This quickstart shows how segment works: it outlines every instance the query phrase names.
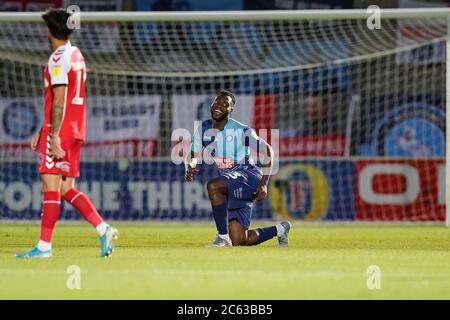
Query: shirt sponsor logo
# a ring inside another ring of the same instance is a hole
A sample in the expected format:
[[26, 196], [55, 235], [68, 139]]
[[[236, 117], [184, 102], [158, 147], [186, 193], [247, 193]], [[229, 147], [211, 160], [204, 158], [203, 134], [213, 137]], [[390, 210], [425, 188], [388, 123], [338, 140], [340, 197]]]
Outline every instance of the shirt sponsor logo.
[[232, 158], [228, 157], [214, 157], [214, 160], [216, 164], [219, 169], [229, 169], [234, 167], [234, 162]]
[[70, 166], [69, 162], [57, 162], [56, 165], [57, 168], [63, 171], [68, 172], [70, 171]]

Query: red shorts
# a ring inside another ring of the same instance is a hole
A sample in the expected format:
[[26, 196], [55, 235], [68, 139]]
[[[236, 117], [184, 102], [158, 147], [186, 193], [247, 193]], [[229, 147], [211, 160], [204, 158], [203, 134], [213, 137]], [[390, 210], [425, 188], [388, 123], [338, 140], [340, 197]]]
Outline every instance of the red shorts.
[[60, 159], [54, 159], [51, 153], [49, 133], [43, 132], [42, 133], [39, 141], [38, 150], [40, 161], [38, 165], [38, 170], [39, 174], [54, 174], [77, 178], [79, 175], [80, 153], [83, 141], [68, 137], [60, 137], [61, 141], [61, 147], [65, 152], [65, 156]]

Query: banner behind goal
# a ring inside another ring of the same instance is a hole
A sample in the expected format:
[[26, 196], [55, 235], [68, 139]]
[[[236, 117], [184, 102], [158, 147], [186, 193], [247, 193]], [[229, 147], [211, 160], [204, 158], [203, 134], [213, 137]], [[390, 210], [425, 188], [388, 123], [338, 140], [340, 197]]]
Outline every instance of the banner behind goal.
[[[217, 174], [214, 168], [203, 166], [194, 183], [183, 183], [184, 167], [171, 163], [171, 148], [178, 142], [170, 140], [172, 131], [178, 128], [194, 129], [194, 121], [210, 118], [209, 107], [216, 93], [223, 88], [234, 92], [238, 100], [233, 117], [257, 129], [279, 129], [279, 172], [271, 179], [268, 200], [255, 205], [254, 218], [295, 218], [307, 220], [386, 221], [445, 221], [446, 79], [447, 9], [412, 10], [381, 10], [381, 29], [370, 29], [367, 25], [367, 12], [358, 10], [218, 13], [81, 13], [81, 29], [74, 32], [72, 41], [85, 55], [87, 67], [87, 139], [83, 154], [79, 187], [90, 195], [107, 219], [206, 219], [211, 217], [205, 182]], [[41, 199], [39, 178], [36, 171], [37, 155], [28, 148], [29, 140], [40, 127], [43, 114], [43, 70], [50, 53], [45, 27], [38, 14], [1, 13], [0, 19], [0, 219], [39, 219]], [[79, 219], [74, 211], [67, 205], [63, 218]]]

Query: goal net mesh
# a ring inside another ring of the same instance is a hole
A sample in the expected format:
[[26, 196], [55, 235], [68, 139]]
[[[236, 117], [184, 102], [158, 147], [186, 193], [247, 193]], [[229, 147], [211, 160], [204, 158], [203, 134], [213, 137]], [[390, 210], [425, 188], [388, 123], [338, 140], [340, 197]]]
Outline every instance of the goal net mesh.
[[[277, 129], [269, 136], [276, 147], [279, 169], [270, 181], [268, 199], [255, 204], [253, 218], [260, 219], [441, 221], [445, 220], [445, 53], [447, 24], [445, 19], [382, 19], [380, 29], [368, 29], [365, 19], [309, 20], [282, 20], [246, 21], [82, 22], [81, 29], [74, 32], [71, 42], [84, 53], [87, 66], [87, 138], [82, 153], [81, 175], [77, 185], [93, 199], [100, 212], [108, 219], [209, 219], [212, 215], [204, 183], [217, 175], [215, 168], [202, 165], [194, 183], [183, 182], [184, 166], [173, 164], [170, 151], [179, 141], [172, 136], [173, 130], [183, 128], [193, 133], [194, 121], [210, 118], [209, 107], [218, 90], [226, 89], [235, 92], [237, 103], [232, 116], [256, 129]], [[41, 200], [39, 176], [36, 171], [37, 154], [28, 148], [32, 135], [40, 129], [43, 113], [44, 68], [51, 54], [44, 22], [0, 22], [0, 219], [39, 219]], [[72, 207], [66, 204], [63, 218], [80, 219]]]

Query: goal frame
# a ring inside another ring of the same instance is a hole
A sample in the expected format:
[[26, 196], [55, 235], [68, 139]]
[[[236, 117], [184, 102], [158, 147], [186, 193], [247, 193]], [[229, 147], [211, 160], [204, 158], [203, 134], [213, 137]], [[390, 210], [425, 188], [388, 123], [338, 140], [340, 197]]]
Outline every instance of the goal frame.
[[[235, 21], [250, 21], [263, 20], [268, 21], [281, 20], [290, 21], [313, 20], [368, 19], [372, 12], [364, 9], [339, 9], [335, 10], [278, 10], [256, 11], [200, 11], [178, 12], [131, 12], [127, 11], [115, 12], [81, 12], [81, 23], [86, 22], [168, 22]], [[380, 9], [380, 20], [389, 19], [438, 18], [447, 20], [446, 51], [446, 153], [445, 159], [446, 165], [450, 162], [450, 116], [450, 72], [450, 8], [410, 8], [406, 9]], [[0, 22], [37, 22], [41, 21], [41, 12], [20, 12], [16, 13], [6, 12], [0, 12]], [[446, 168], [445, 187], [446, 218], [445, 225], [450, 228], [450, 170]]]

